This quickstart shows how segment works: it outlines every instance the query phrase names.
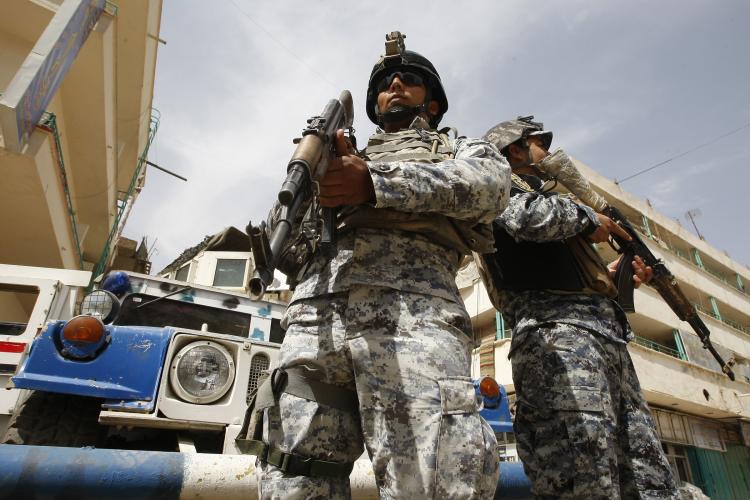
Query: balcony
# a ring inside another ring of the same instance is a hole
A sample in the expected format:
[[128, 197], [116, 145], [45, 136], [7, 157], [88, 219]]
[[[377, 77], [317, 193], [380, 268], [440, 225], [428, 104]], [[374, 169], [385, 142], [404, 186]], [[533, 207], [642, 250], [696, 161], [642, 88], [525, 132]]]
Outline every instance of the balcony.
[[750, 418], [750, 400], [740, 395], [750, 393], [750, 384], [738, 380], [733, 382], [724, 375], [676, 358], [670, 353], [658, 352], [637, 343], [630, 343], [629, 350], [644, 393], [648, 402], [660, 406], [711, 418]]
[[[130, 184], [140, 166], [139, 159], [151, 137], [151, 103], [161, 8], [161, 0], [122, 3], [119, 9], [108, 3], [95, 28], [89, 35], [46, 108], [47, 114], [30, 136], [27, 148], [20, 154], [2, 150], [0, 162], [5, 178], [0, 187], [0, 212], [14, 216], [3, 218], [0, 228], [5, 237], [0, 254], [0, 261], [18, 264], [75, 269], [91, 269], [100, 259], [106, 246], [111, 242], [111, 229], [118, 226], [127, 196], [136, 195], [142, 186], [142, 177], [133, 190]], [[39, 2], [31, 0], [7, 0], [0, 18], [0, 44], [5, 50], [0, 53], [0, 89], [7, 88], [57, 12], [61, 2]]]
[[637, 344], [646, 348], [678, 359], [685, 360], [685, 355], [679, 351], [659, 343], [643, 337], [635, 336], [634, 342]]

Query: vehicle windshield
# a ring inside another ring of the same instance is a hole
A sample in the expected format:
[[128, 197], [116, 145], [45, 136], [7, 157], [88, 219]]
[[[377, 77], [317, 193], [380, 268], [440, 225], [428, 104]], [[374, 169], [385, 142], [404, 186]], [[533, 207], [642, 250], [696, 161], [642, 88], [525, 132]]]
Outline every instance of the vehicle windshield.
[[166, 298], [140, 308], [137, 307], [158, 297], [150, 295], [137, 293], [126, 296], [122, 303], [121, 310], [114, 324], [119, 325], [142, 326], [154, 326], [158, 327], [169, 326], [200, 330], [203, 324], [207, 324], [208, 330], [212, 332], [248, 337], [252, 318], [250, 314]]

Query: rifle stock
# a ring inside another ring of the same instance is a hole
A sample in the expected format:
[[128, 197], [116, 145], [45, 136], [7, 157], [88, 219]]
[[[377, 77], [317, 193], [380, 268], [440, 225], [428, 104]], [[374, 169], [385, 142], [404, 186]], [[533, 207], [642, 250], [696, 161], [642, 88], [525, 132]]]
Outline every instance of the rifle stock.
[[[297, 146], [287, 166], [287, 175], [278, 194], [279, 210], [270, 238], [265, 223], [255, 226], [250, 222], [247, 227], [255, 264], [255, 270], [248, 284], [249, 295], [256, 300], [262, 297], [266, 289], [271, 283], [281, 255], [293, 235], [301, 208], [309, 202], [314, 203], [317, 196], [317, 181], [324, 177], [330, 162], [335, 155], [335, 135], [337, 130], [343, 129], [351, 136], [353, 132], [353, 107], [351, 93], [347, 90], [343, 90], [338, 99], [330, 99], [322, 113], [307, 120], [307, 126], [302, 133], [302, 137], [294, 141]], [[322, 226], [315, 231], [309, 243], [313, 249], [319, 244], [324, 248], [334, 243], [335, 235], [335, 212], [331, 209], [323, 209]], [[312, 217], [317, 217], [317, 211], [313, 205]]]

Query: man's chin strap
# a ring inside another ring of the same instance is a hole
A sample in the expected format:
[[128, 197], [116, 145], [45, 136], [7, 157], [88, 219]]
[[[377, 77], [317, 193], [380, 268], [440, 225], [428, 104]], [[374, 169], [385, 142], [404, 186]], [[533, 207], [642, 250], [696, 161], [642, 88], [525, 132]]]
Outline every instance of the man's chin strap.
[[415, 118], [423, 113], [430, 117], [428, 121], [432, 127], [432, 118], [428, 111], [428, 105], [431, 101], [432, 92], [428, 87], [424, 101], [421, 105], [413, 106], [396, 106], [392, 108], [384, 113], [380, 113], [376, 105], [376, 115], [378, 119], [378, 125], [382, 127], [386, 124], [391, 123], [412, 122]]
[[396, 106], [390, 109], [386, 113], [377, 113], [378, 121], [381, 126], [391, 123], [397, 123], [409, 121], [413, 121], [413, 119], [422, 114], [427, 112], [427, 105], [425, 104], [414, 106]]

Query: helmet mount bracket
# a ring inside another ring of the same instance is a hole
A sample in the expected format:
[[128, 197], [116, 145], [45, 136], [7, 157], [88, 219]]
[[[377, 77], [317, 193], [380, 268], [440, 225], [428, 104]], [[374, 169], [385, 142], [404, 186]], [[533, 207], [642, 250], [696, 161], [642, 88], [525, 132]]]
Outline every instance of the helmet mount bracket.
[[385, 50], [384, 58], [387, 60], [394, 58], [401, 58], [401, 56], [405, 50], [405, 46], [404, 39], [407, 37], [398, 31], [394, 31], [386, 35]]

